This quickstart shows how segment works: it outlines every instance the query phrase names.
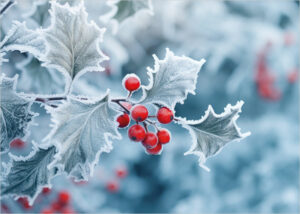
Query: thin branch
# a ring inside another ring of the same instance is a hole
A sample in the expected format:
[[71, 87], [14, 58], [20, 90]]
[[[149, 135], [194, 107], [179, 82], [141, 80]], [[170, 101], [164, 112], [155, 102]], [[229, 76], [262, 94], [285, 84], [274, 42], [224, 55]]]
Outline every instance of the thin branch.
[[15, 1], [11, 0], [7, 2], [5, 6], [1, 9], [0, 14], [1, 16], [14, 2]]

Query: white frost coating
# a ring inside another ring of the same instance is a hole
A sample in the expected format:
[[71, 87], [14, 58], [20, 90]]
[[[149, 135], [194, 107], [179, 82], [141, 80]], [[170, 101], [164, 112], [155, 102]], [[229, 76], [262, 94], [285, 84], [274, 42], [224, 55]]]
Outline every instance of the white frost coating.
[[14, 21], [12, 27], [7, 34], [0, 44], [1, 52], [6, 51], [12, 51], [17, 50], [21, 52], [28, 52], [32, 54], [36, 57], [42, 60], [46, 51], [46, 48], [45, 41], [42, 39], [40, 30], [36, 30], [34, 31], [27, 28], [24, 21], [21, 23], [17, 21]]
[[209, 105], [208, 109], [203, 117], [199, 120], [189, 120], [189, 121], [184, 118], [180, 118], [178, 123], [188, 130], [192, 137], [192, 145], [189, 151], [186, 152], [185, 155], [192, 154], [199, 156], [199, 165], [206, 170], [209, 171], [209, 169], [204, 164], [206, 161], [206, 159], [219, 153], [224, 146], [231, 141], [240, 140], [250, 135], [250, 132], [245, 133], [241, 133], [240, 128], [237, 126], [236, 121], [238, 119], [241, 108], [244, 103], [243, 101], [239, 101], [235, 106], [227, 105], [224, 112], [221, 114], [216, 114], [211, 106]]
[[148, 72], [147, 73], [149, 77], [149, 86], [142, 86], [143, 92], [143, 96], [140, 102], [143, 103], [155, 103], [163, 105], [168, 107], [173, 110], [177, 102], [183, 103], [186, 98], [188, 93], [195, 94], [196, 85], [197, 81], [198, 73], [205, 62], [204, 58], [199, 61], [197, 61], [185, 56], [176, 56], [168, 49], [166, 49], [166, 55], [164, 60], [159, 60], [157, 56], [153, 55], [155, 62], [154, 69], [147, 68]]
[[0, 147], [0, 152], [7, 152], [9, 148], [9, 144], [13, 139], [18, 138], [24, 138], [28, 133], [28, 126], [30, 122], [31, 124], [33, 118], [38, 115], [30, 111], [31, 106], [33, 102], [33, 99], [26, 98], [15, 92], [18, 75], [16, 75], [12, 78], [5, 77], [5, 75], [1, 75], [0, 80], [0, 94], [1, 92], [0, 101], [0, 127], [1, 133], [0, 138], [1, 142]]
[[[3, 180], [4, 181], [1, 185], [1, 195], [5, 197], [6, 196], [15, 196], [18, 198], [23, 197], [27, 197], [29, 200], [29, 204], [32, 205], [34, 201], [45, 186], [51, 188], [50, 180], [57, 174], [54, 170], [48, 170], [48, 166], [52, 159], [55, 153], [55, 147], [48, 145], [43, 148], [39, 146], [33, 141], [33, 149], [28, 156], [23, 157], [10, 154], [11, 161], [9, 163], [6, 168]], [[26, 179], [23, 178], [26, 177]]]
[[57, 108], [53, 109], [49, 107], [46, 107], [52, 116], [53, 128], [49, 135], [43, 140], [52, 142], [58, 149], [58, 151], [53, 162], [51, 163], [50, 167], [57, 167], [59, 170], [64, 171], [71, 176], [78, 180], [87, 180], [88, 176], [93, 174], [94, 167], [98, 161], [99, 157], [102, 152], [110, 152], [112, 148], [112, 143], [109, 139], [122, 139], [117, 129], [117, 124], [116, 119], [119, 114], [109, 107], [109, 97], [108, 92], [103, 98], [95, 100], [83, 100], [76, 97], [69, 96], [66, 102], [65, 102]]
[[91, 71], [102, 71], [105, 69], [99, 65], [101, 62], [108, 59], [102, 52], [99, 47], [99, 43], [102, 42], [103, 36], [105, 29], [99, 29], [97, 25], [92, 21], [88, 23], [87, 14], [84, 7], [84, 3], [82, 1], [77, 7], [70, 7], [68, 3], [61, 5], [53, 1], [51, 4], [51, 9], [50, 13], [51, 17], [51, 26], [47, 29], [43, 31], [43, 35], [45, 38], [48, 48], [45, 65], [56, 69], [66, 75], [68, 79], [67, 86], [71, 83], [72, 79], [77, 78], [86, 72]]

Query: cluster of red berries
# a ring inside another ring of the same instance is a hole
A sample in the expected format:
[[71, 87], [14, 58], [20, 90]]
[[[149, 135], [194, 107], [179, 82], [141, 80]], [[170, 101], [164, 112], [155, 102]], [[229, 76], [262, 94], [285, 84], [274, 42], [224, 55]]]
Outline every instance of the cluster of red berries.
[[[71, 213], [75, 213], [73, 209], [69, 206], [71, 197], [70, 198], [70, 194], [66, 191], [60, 191], [58, 195], [56, 200], [52, 203], [50, 208], [46, 208], [40, 213], [45, 214], [61, 213], [64, 214]], [[47, 195], [48, 191], [44, 187], [43, 192], [44, 194], [46, 193]], [[45, 189], [45, 192], [44, 190]]]
[[[161, 107], [157, 112], [156, 116], [148, 116], [148, 109], [143, 105], [138, 104], [133, 106], [128, 102], [119, 102], [118, 104], [126, 111], [116, 119], [119, 124], [119, 128], [123, 128], [128, 126], [130, 122], [130, 116], [136, 123], [129, 128], [128, 133], [129, 138], [133, 141], [138, 142], [142, 142], [142, 144], [145, 148], [147, 153], [153, 155], [160, 154], [162, 150], [162, 144], [170, 143], [170, 134], [167, 129], [159, 128], [155, 125], [155, 122], [148, 119], [148, 117], [156, 117], [159, 122], [163, 124], [167, 124], [173, 121], [174, 117], [174, 113], [169, 108], [165, 107]], [[123, 85], [129, 92], [129, 97], [132, 92], [138, 90], [141, 84], [139, 79], [135, 74], [130, 74], [125, 77], [123, 81]], [[156, 133], [150, 132], [147, 127], [149, 124], [154, 126], [157, 131]], [[143, 123], [143, 126], [139, 124], [139, 123]]]

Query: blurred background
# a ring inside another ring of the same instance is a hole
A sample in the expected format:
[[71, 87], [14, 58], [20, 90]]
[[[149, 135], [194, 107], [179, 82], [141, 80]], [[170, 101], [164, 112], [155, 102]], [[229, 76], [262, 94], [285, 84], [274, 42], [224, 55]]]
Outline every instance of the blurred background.
[[[185, 55], [198, 60], [205, 58], [206, 62], [199, 74], [196, 95], [189, 95], [184, 104], [176, 106], [176, 115], [190, 119], [200, 119], [210, 103], [217, 113], [221, 113], [228, 103], [234, 104], [241, 99], [245, 101], [238, 123], [243, 132], [251, 131], [253, 135], [240, 142], [229, 143], [217, 156], [208, 159], [207, 164], [211, 171], [207, 172], [198, 166], [198, 157], [182, 155], [191, 146], [191, 138], [186, 130], [177, 125], [167, 125], [172, 134], [172, 142], [165, 146], [161, 156], [147, 156], [141, 146], [128, 140], [126, 130], [120, 130], [124, 136], [123, 140], [114, 142], [112, 152], [102, 154], [94, 175], [89, 181], [76, 183], [63, 175], [53, 178], [51, 190], [45, 188], [32, 207], [28, 205], [26, 199], [15, 200], [7, 198], [1, 200], [1, 213], [45, 213], [54, 207], [59, 197], [67, 200], [69, 204], [68, 209], [58, 212], [95, 213], [198, 213], [299, 213], [299, 39], [299, 1], [232, 1], [152, 0], [153, 16], [145, 11], [141, 11], [120, 23], [116, 32], [116, 24], [112, 22], [105, 22], [99, 17], [111, 10], [106, 1], [86, 0], [85, 5], [90, 19], [96, 22], [99, 26], [107, 28], [101, 48], [111, 59], [103, 63], [106, 71], [101, 73], [91, 72], [78, 79], [73, 93], [100, 97], [109, 87], [114, 96], [125, 96], [126, 92], [121, 85], [122, 78], [128, 73], [136, 73], [141, 79], [143, 84], [148, 84], [146, 66], [154, 67], [152, 54], [156, 54], [160, 59], [164, 58], [167, 47], [177, 55]], [[64, 89], [64, 83], [60, 73], [54, 70], [49, 71], [36, 59], [26, 53], [10, 52], [6, 56], [9, 61], [2, 64], [1, 71], [8, 76], [19, 74], [17, 90], [21, 92], [45, 94], [62, 93]], [[26, 21], [27, 26], [33, 29], [49, 27], [49, 1], [18, 0], [1, 18], [1, 41], [5, 36], [15, 20]], [[24, 141], [17, 141], [11, 145], [11, 153], [27, 155], [31, 150], [32, 139], [39, 144], [49, 130], [49, 116], [40, 105], [36, 104], [31, 108], [41, 114], [34, 120], [41, 125], [30, 127], [31, 135]], [[73, 6], [79, 1], [69, 1]], [[8, 157], [2, 156], [3, 161]]]

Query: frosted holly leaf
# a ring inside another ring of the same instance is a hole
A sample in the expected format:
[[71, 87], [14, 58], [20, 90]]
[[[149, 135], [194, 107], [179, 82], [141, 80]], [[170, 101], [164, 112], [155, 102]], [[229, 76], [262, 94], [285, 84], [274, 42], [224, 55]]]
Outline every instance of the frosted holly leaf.
[[13, 24], [12, 28], [8, 33], [5, 38], [1, 41], [0, 46], [1, 50], [0, 52], [9, 51], [13, 51], [17, 50], [21, 52], [28, 52], [32, 54], [36, 57], [40, 59], [43, 57], [46, 51], [45, 41], [41, 38], [41, 34], [40, 31], [34, 31], [27, 28], [24, 22], [22, 23], [15, 21]]
[[56, 173], [55, 169], [48, 170], [48, 166], [51, 162], [56, 151], [54, 146], [45, 149], [43, 148], [39, 148], [35, 146], [35, 150], [26, 157], [18, 157], [10, 154], [12, 161], [7, 171], [8, 173], [4, 175], [3, 181], [1, 185], [1, 196], [27, 196], [29, 199], [29, 203], [32, 204], [36, 197], [41, 192], [42, 188], [46, 186], [50, 186], [50, 180]]
[[154, 69], [148, 68], [149, 84], [148, 86], [142, 86], [143, 92], [144, 94], [142, 100], [139, 102], [146, 103], [154, 103], [161, 104], [170, 108], [173, 110], [177, 102], [182, 103], [186, 98], [188, 93], [195, 94], [195, 91], [198, 74], [202, 66], [205, 62], [204, 58], [199, 61], [197, 61], [190, 58], [184, 56], [180, 57], [176, 56], [168, 49], [164, 60], [159, 60], [155, 54], [153, 56], [155, 60], [155, 64]]
[[112, 18], [113, 19], [117, 20], [120, 23], [127, 19], [128, 18], [134, 15], [138, 12], [143, 10], [147, 10], [151, 15], [153, 13], [152, 4], [150, 0], [133, 0], [135, 1], [129, 0], [120, 0], [120, 1], [109, 3], [113, 8], [114, 11], [115, 9], [115, 13]]
[[103, 71], [104, 69], [100, 65], [100, 63], [108, 58], [99, 50], [99, 44], [103, 37], [104, 29], [99, 29], [95, 23], [87, 21], [87, 15], [82, 1], [77, 7], [70, 7], [69, 4], [61, 5], [53, 1], [51, 4], [51, 9], [50, 13], [51, 19], [51, 26], [45, 30], [43, 34], [48, 45], [49, 49], [46, 55], [46, 66], [54, 68], [73, 79], [76, 75], [78, 76], [87, 71]]
[[54, 161], [50, 166], [56, 166], [58, 169], [63, 170], [78, 180], [87, 179], [87, 176], [92, 175], [94, 167], [98, 160], [101, 153], [104, 152], [109, 152], [112, 148], [112, 143], [109, 138], [114, 138], [119, 139], [120, 135], [117, 130], [116, 116], [119, 114], [109, 107], [109, 96], [107, 93], [103, 98], [91, 101], [89, 100], [84, 100], [74, 97], [68, 97], [68, 100], [63, 104], [57, 108], [53, 109], [49, 107], [47, 109], [51, 114], [54, 127], [50, 134], [43, 140], [47, 141], [48, 140], [54, 143], [59, 149]]
[[32, 120], [35, 115], [30, 111], [31, 103], [32, 105], [32, 100], [27, 99], [20, 96], [15, 92], [17, 75], [13, 78], [9, 78], [2, 76], [0, 78], [1, 100], [0, 112], [1, 122], [1, 152], [5, 152], [9, 149], [9, 144], [13, 139], [17, 138], [21, 138], [25, 136], [27, 132], [28, 125]]
[[53, 94], [64, 93], [64, 79], [61, 73], [55, 70], [50, 70], [42, 66], [40, 62], [35, 58], [30, 56], [24, 60], [16, 65], [16, 66], [21, 72], [19, 79], [18, 90], [22, 90], [26, 93], [45, 94]]
[[188, 121], [184, 119], [180, 118], [179, 122], [184, 128], [188, 129], [192, 137], [193, 143], [189, 151], [184, 154], [194, 154], [199, 156], [199, 165], [205, 169], [209, 171], [209, 170], [204, 164], [206, 161], [206, 159], [216, 154], [228, 143], [232, 141], [239, 140], [246, 137], [250, 135], [250, 132], [245, 133], [241, 133], [239, 128], [236, 123], [237, 118], [239, 117], [239, 113], [241, 112], [241, 108], [244, 102], [239, 100], [235, 106], [227, 105], [224, 112], [221, 114], [216, 114], [210, 105], [205, 113], [205, 114], [200, 120], [194, 121]]

